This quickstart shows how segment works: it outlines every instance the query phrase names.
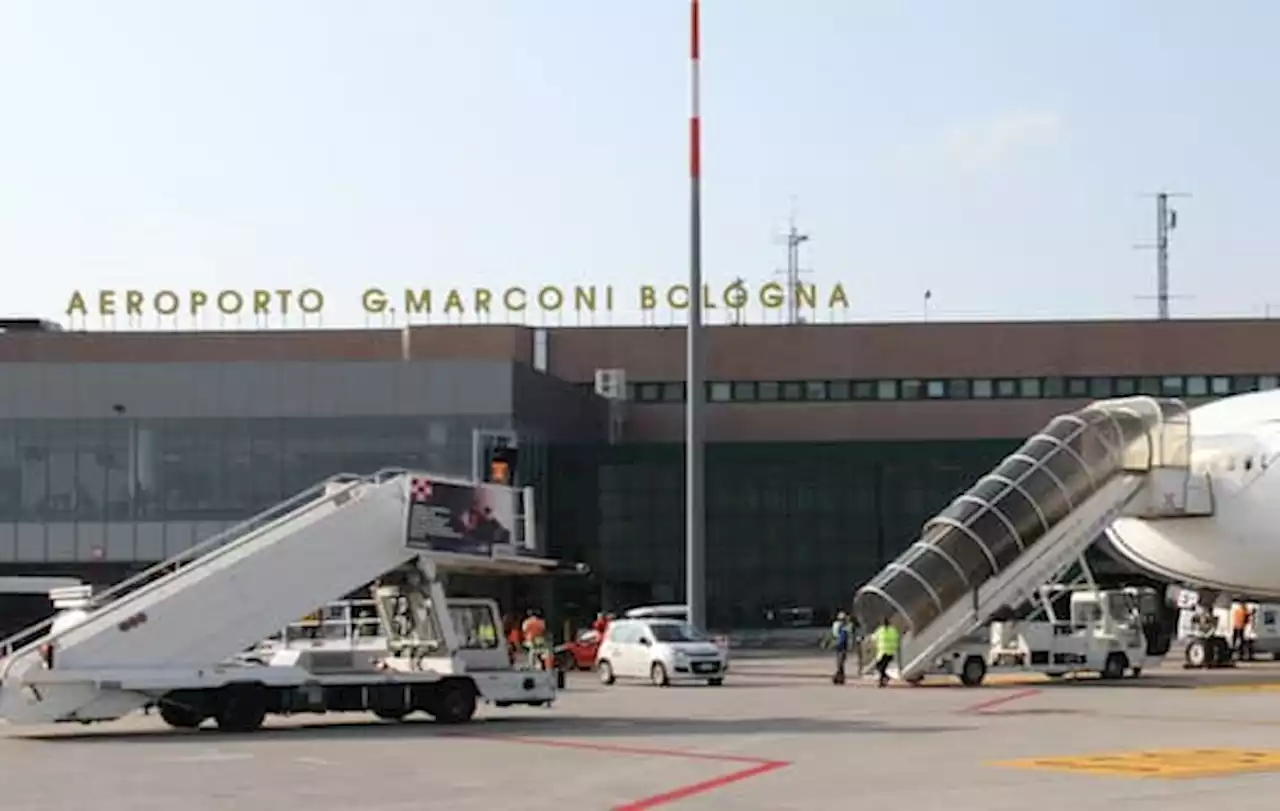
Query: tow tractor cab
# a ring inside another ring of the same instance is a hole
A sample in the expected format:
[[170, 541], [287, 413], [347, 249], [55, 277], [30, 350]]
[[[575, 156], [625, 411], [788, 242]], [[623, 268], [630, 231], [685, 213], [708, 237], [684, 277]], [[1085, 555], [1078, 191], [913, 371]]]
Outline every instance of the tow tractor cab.
[[[538, 557], [531, 491], [398, 470], [367, 476], [337, 476], [99, 595], [84, 587], [51, 593], [60, 614], [0, 644], [0, 717], [15, 724], [110, 721], [150, 705], [174, 728], [194, 728], [211, 719], [223, 730], [248, 731], [260, 727], [267, 715], [358, 711], [397, 721], [419, 710], [447, 724], [469, 721], [480, 704], [548, 706], [556, 697], [556, 672], [515, 667], [502, 643], [499, 609], [491, 599], [448, 599], [442, 581], [446, 572], [498, 576], [545, 575], [558, 570], [557, 562]], [[366, 598], [334, 607], [325, 603], [369, 584]], [[319, 618], [297, 620], [322, 605]]]

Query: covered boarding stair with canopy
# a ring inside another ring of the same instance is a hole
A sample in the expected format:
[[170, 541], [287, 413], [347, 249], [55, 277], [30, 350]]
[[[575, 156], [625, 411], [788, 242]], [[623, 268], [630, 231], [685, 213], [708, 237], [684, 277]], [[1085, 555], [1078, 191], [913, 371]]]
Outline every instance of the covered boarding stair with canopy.
[[857, 592], [853, 605], [860, 624], [869, 632], [887, 619], [903, 632], [899, 676], [910, 679], [926, 671], [931, 663], [962, 638], [987, 624], [998, 611], [1014, 609], [1034, 596], [1038, 588], [1081, 555], [1121, 513], [1165, 517], [1208, 514], [1213, 509], [1207, 479], [1192, 475], [1190, 421], [1187, 406], [1175, 399], [1136, 397], [1101, 401], [1054, 419], [925, 525], [920, 539]]

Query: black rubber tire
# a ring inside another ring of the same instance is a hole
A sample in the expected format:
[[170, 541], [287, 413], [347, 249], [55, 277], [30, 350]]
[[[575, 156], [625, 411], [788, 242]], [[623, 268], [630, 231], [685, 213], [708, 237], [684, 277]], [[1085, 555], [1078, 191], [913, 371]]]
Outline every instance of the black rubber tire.
[[389, 722], [402, 722], [412, 712], [411, 708], [404, 707], [394, 708], [383, 707], [385, 708], [376, 708], [372, 710], [373, 714], [381, 720]]
[[1187, 666], [1193, 669], [1201, 669], [1208, 666], [1211, 662], [1210, 654], [1211, 648], [1204, 639], [1197, 638], [1188, 642], [1184, 651], [1184, 659]]
[[985, 678], [987, 669], [986, 662], [979, 656], [974, 655], [967, 658], [963, 664], [959, 675], [962, 683], [968, 687], [973, 687], [980, 686]]
[[446, 724], [461, 724], [469, 722], [473, 717], [477, 707], [477, 697], [474, 687], [469, 682], [457, 680], [441, 682], [432, 715], [437, 721]]
[[616, 679], [611, 664], [608, 660], [600, 660], [597, 665], [597, 671], [600, 682], [604, 685], [609, 686], [615, 684]]
[[261, 727], [266, 718], [266, 690], [259, 684], [232, 684], [221, 689], [214, 717], [219, 729], [226, 732], [243, 733], [255, 731]]
[[661, 662], [655, 662], [651, 665], [650, 672], [650, 680], [653, 685], [657, 687], [665, 687], [670, 685], [669, 676], [665, 667]]
[[573, 672], [579, 669], [573, 655], [567, 652], [562, 652], [557, 658], [557, 666], [559, 670], [566, 672]]
[[1111, 680], [1122, 679], [1128, 667], [1129, 663], [1126, 655], [1119, 652], [1114, 652], [1108, 655], [1104, 663], [1103, 669], [1100, 675], [1102, 679]]
[[712, 687], [718, 687], [723, 685], [724, 681], [723, 677], [714, 677], [708, 679], [707, 684]]
[[174, 702], [162, 702], [159, 707], [159, 715], [166, 724], [175, 729], [197, 729], [205, 719], [204, 713], [195, 708], [187, 705]]

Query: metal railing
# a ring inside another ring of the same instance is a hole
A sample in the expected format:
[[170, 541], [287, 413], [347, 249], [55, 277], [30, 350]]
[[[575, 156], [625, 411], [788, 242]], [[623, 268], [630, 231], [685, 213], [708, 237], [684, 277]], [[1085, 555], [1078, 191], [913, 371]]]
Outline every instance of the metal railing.
[[[144, 589], [185, 569], [192, 564], [230, 548], [235, 543], [271, 529], [298, 515], [305, 508], [313, 509], [351, 491], [358, 484], [369, 482], [384, 482], [407, 472], [400, 469], [387, 469], [368, 476], [344, 473], [333, 476], [141, 572], [91, 597], [84, 611], [93, 612], [138, 595]], [[4, 662], [1, 678], [13, 659], [49, 637], [56, 615], [0, 641], [0, 661]], [[328, 490], [334, 484], [346, 485], [339, 490]]]

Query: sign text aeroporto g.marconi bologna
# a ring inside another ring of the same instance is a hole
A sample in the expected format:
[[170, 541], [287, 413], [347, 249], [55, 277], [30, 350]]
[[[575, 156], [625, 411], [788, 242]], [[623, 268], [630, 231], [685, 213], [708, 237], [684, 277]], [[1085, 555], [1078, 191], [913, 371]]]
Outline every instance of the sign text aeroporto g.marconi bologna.
[[[360, 293], [357, 304], [365, 314], [446, 315], [490, 314], [499, 309], [514, 314], [532, 311], [552, 313], [569, 311], [583, 313], [610, 312], [621, 307], [645, 311], [687, 309], [690, 303], [689, 286], [681, 284], [663, 286], [644, 284], [637, 286], [634, 300], [622, 302], [614, 285], [510, 287], [500, 288], [403, 288], [398, 290], [370, 287]], [[71, 293], [64, 314], [68, 316], [198, 316], [203, 314], [272, 316], [293, 314], [322, 315], [328, 302], [324, 293], [316, 288], [295, 289], [211, 290], [76, 290]], [[781, 283], [771, 282], [755, 287], [740, 282], [721, 287], [703, 286], [702, 305], [709, 309], [737, 310], [758, 306], [769, 311], [786, 306], [787, 290]], [[842, 284], [837, 283], [824, 290], [811, 283], [796, 286], [797, 303], [801, 309], [847, 309], [850, 302]]]

